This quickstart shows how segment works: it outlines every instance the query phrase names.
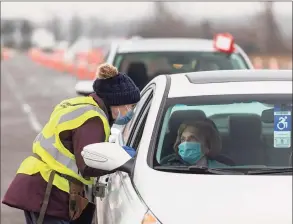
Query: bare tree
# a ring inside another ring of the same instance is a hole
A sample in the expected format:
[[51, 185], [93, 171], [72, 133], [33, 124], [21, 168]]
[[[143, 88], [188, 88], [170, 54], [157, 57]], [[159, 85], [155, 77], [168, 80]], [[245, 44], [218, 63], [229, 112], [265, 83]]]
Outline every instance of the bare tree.
[[201, 37], [207, 39], [209, 39], [213, 38], [213, 29], [210, 21], [208, 20], [204, 20], [203, 22], [202, 20], [201, 27]]
[[263, 27], [262, 32], [263, 30], [264, 35], [263, 36], [263, 47], [263, 51], [275, 53], [283, 52], [287, 50], [285, 46], [280, 32], [277, 24], [275, 18], [273, 11], [274, 7], [274, 2], [264, 2]]
[[83, 22], [79, 16], [78, 15], [74, 15], [71, 20], [69, 26], [69, 41], [71, 44], [75, 42], [83, 33]]
[[52, 20], [49, 21], [48, 28], [53, 34], [56, 41], [60, 41], [63, 40], [62, 24], [62, 20], [58, 16], [54, 15], [52, 19]]
[[86, 32], [88, 37], [93, 39], [94, 38], [98, 37], [101, 31], [101, 27], [99, 26], [99, 22], [97, 18], [93, 17], [90, 17], [87, 21]]

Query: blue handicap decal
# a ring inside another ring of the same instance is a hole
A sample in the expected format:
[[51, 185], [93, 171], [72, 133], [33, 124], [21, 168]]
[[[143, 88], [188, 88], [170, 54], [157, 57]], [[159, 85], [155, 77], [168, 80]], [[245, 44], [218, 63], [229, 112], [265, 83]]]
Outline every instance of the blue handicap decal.
[[291, 118], [291, 107], [290, 109], [286, 108], [275, 107], [274, 110], [274, 147], [277, 148], [290, 148], [291, 146], [291, 127], [292, 123]]
[[283, 111], [278, 107], [276, 107], [274, 111], [274, 131], [291, 131], [291, 124], [292, 126], [291, 117], [291, 111], [287, 110], [288, 111]]

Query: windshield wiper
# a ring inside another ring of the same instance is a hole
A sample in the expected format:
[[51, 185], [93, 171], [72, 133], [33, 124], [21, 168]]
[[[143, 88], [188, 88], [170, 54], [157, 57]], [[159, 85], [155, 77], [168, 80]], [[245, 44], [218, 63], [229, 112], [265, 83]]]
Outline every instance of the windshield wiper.
[[217, 174], [222, 175], [227, 174], [240, 174], [244, 175], [245, 173], [238, 171], [230, 170], [226, 169], [202, 167], [196, 166], [156, 166], [155, 169], [158, 170], [169, 172], [184, 173], [206, 174]]
[[204, 172], [212, 174], [238, 174], [243, 175], [246, 173], [239, 171], [238, 171], [222, 168], [211, 168], [200, 166], [190, 166], [189, 165], [188, 170], [193, 171], [200, 172], [198, 173], [203, 172]]
[[268, 168], [257, 170], [252, 170], [247, 172], [248, 175], [252, 175], [265, 174], [269, 174], [286, 173], [292, 173], [293, 169], [292, 167], [286, 167], [284, 168]]

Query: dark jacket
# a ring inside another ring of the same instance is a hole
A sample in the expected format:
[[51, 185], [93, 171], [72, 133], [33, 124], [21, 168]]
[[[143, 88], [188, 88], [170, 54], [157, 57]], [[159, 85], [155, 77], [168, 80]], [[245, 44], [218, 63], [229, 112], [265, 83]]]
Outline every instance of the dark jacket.
[[[35, 212], [39, 212], [42, 204], [47, 183], [39, 173], [31, 176], [23, 174], [16, 174], [5, 195], [2, 203], [12, 207]], [[77, 165], [82, 175], [85, 176], [96, 177], [101, 175], [101, 171], [86, 166], [81, 155], [84, 146], [94, 143], [104, 142], [105, 136], [103, 124], [100, 118], [95, 117], [88, 120], [83, 125], [76, 129], [60, 133], [60, 137], [62, 144], [75, 155]], [[68, 193], [64, 192], [53, 186], [46, 214], [66, 220], [69, 220], [68, 208], [69, 200]], [[108, 112], [102, 100], [95, 94], [91, 94], [91, 95], [108, 117]]]

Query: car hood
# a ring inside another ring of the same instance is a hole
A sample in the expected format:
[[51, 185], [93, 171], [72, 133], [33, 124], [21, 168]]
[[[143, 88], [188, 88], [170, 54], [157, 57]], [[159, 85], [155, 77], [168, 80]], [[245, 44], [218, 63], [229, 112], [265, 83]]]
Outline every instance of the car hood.
[[[203, 224], [275, 224], [292, 224], [292, 176], [254, 176], [232, 175], [210, 175], [180, 174], [156, 172], [158, 174], [149, 176], [145, 178], [146, 182], [139, 184], [138, 189], [141, 196], [149, 208], [158, 219], [164, 224], [190, 224], [194, 223]], [[151, 188], [149, 183], [153, 183]]]

